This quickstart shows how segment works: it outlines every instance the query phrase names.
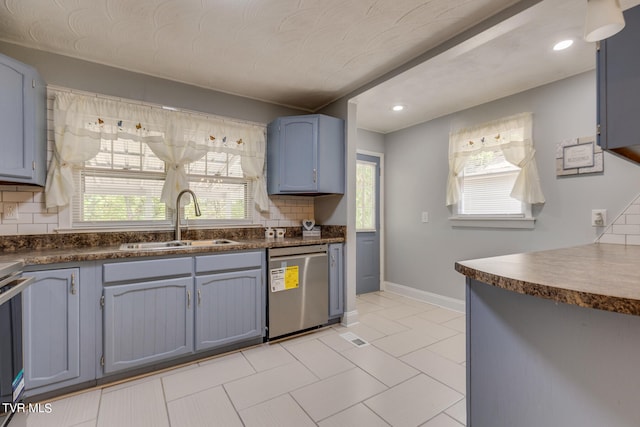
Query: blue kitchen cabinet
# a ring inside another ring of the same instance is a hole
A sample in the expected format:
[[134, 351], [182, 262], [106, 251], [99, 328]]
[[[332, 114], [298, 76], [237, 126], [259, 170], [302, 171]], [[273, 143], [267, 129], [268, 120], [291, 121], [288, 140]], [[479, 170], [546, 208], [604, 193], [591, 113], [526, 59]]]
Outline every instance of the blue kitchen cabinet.
[[228, 252], [202, 256], [152, 259], [103, 263], [103, 374], [109, 375], [122, 371], [155, 364], [190, 355], [198, 351], [211, 350], [245, 342], [260, 343], [264, 334], [265, 317], [264, 251]]
[[258, 269], [246, 271], [223, 273], [201, 276], [196, 278], [196, 326], [195, 331], [196, 351], [220, 347], [244, 340], [262, 336], [262, 297], [262, 271]]
[[0, 118], [0, 128], [2, 132], [0, 139], [0, 149], [3, 153], [0, 157], [0, 181], [16, 183], [33, 184], [44, 186], [46, 174], [46, 86], [36, 70], [29, 66], [4, 55], [0, 54]]
[[601, 42], [597, 54], [598, 106], [598, 142], [601, 147], [626, 156], [640, 162], [640, 103], [640, 55], [638, 55], [638, 43], [640, 43], [640, 5], [624, 11], [626, 26], [621, 32]]
[[267, 185], [269, 194], [298, 194], [302, 195], [343, 194], [345, 186], [345, 165], [344, 120], [320, 114], [280, 117], [269, 124], [267, 128]]
[[25, 275], [34, 276], [35, 282], [23, 292], [23, 317], [24, 361], [26, 396], [31, 396], [89, 381], [95, 378], [95, 368], [94, 313], [91, 309], [94, 305], [88, 305], [93, 294], [91, 279], [81, 282], [81, 270], [77, 268], [63, 268], [42, 271], [26, 272]]
[[159, 259], [104, 264], [103, 269], [104, 280], [102, 308], [103, 312], [103, 357], [104, 373], [108, 374], [150, 364], [193, 353], [193, 313], [194, 307], [192, 269], [192, 257], [179, 258]]
[[339, 243], [329, 244], [329, 318], [332, 319], [342, 316], [344, 312], [344, 272], [343, 249], [343, 244]]
[[265, 314], [264, 251], [254, 251], [201, 256], [195, 257], [196, 269], [195, 287], [196, 291], [195, 326], [195, 351], [211, 349], [230, 345], [252, 339], [259, 339], [264, 336]]

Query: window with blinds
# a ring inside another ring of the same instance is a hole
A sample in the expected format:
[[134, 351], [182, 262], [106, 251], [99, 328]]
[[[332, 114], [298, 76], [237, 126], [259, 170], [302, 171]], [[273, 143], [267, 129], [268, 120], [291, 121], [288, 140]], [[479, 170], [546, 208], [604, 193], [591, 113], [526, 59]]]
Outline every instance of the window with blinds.
[[461, 196], [458, 205], [458, 213], [464, 215], [489, 216], [493, 217], [500, 216], [525, 216], [525, 204], [509, 196], [512, 190], [520, 168], [506, 161], [502, 152], [499, 148], [495, 150], [483, 151], [475, 154], [468, 159], [461, 177]]
[[[128, 225], [148, 225], [167, 226], [171, 224], [173, 213], [160, 199], [166, 175], [164, 162], [155, 155], [145, 143], [119, 139], [115, 140], [102, 140], [99, 155], [85, 163], [85, 167], [74, 174], [76, 192], [72, 207], [73, 227], [86, 227]], [[205, 224], [239, 224], [251, 222], [253, 199], [252, 183], [243, 177], [240, 155], [210, 152], [200, 160], [187, 166], [189, 188], [196, 193], [202, 212], [201, 217], [195, 217], [191, 203], [181, 209], [181, 216], [194, 223]]]

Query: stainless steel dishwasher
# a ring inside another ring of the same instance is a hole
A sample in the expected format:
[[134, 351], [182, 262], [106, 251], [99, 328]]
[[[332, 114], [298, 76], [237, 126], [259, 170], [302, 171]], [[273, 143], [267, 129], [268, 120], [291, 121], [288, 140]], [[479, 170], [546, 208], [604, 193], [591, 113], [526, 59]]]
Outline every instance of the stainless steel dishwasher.
[[268, 322], [268, 329], [267, 338], [271, 339], [328, 323], [328, 246], [326, 244], [268, 249], [269, 265]]

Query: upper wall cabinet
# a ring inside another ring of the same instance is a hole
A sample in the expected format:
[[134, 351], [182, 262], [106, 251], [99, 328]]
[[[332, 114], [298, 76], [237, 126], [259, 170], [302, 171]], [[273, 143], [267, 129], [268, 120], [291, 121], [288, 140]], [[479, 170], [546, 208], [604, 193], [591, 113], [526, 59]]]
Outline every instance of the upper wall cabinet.
[[601, 147], [634, 160], [640, 163], [640, 104], [640, 58], [638, 47], [640, 40], [640, 5], [624, 12], [626, 26], [621, 32], [601, 42], [597, 55], [598, 89], [598, 124], [599, 129], [598, 142]]
[[46, 168], [46, 86], [34, 68], [6, 56], [0, 54], [0, 118], [0, 149], [3, 153], [0, 157], [0, 182], [32, 184], [43, 186], [45, 184]]
[[267, 132], [267, 177], [269, 194], [294, 195], [344, 194], [345, 184], [345, 169], [344, 120], [324, 115], [309, 115], [282, 117], [277, 119], [268, 125]]

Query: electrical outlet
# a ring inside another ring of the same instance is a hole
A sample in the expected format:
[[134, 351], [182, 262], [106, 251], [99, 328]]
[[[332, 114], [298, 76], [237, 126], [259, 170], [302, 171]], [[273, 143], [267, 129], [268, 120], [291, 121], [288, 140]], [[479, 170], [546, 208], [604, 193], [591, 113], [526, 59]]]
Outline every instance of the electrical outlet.
[[592, 226], [597, 227], [602, 227], [606, 226], [607, 222], [607, 210], [605, 209], [594, 209], [593, 211], [592, 209], [591, 222]]
[[18, 208], [17, 203], [13, 202], [5, 202], [3, 205], [4, 215], [3, 215], [5, 220], [17, 220], [18, 218]]
[[421, 220], [423, 223], [427, 223], [429, 220], [429, 216], [427, 211], [423, 211], [421, 214]]

